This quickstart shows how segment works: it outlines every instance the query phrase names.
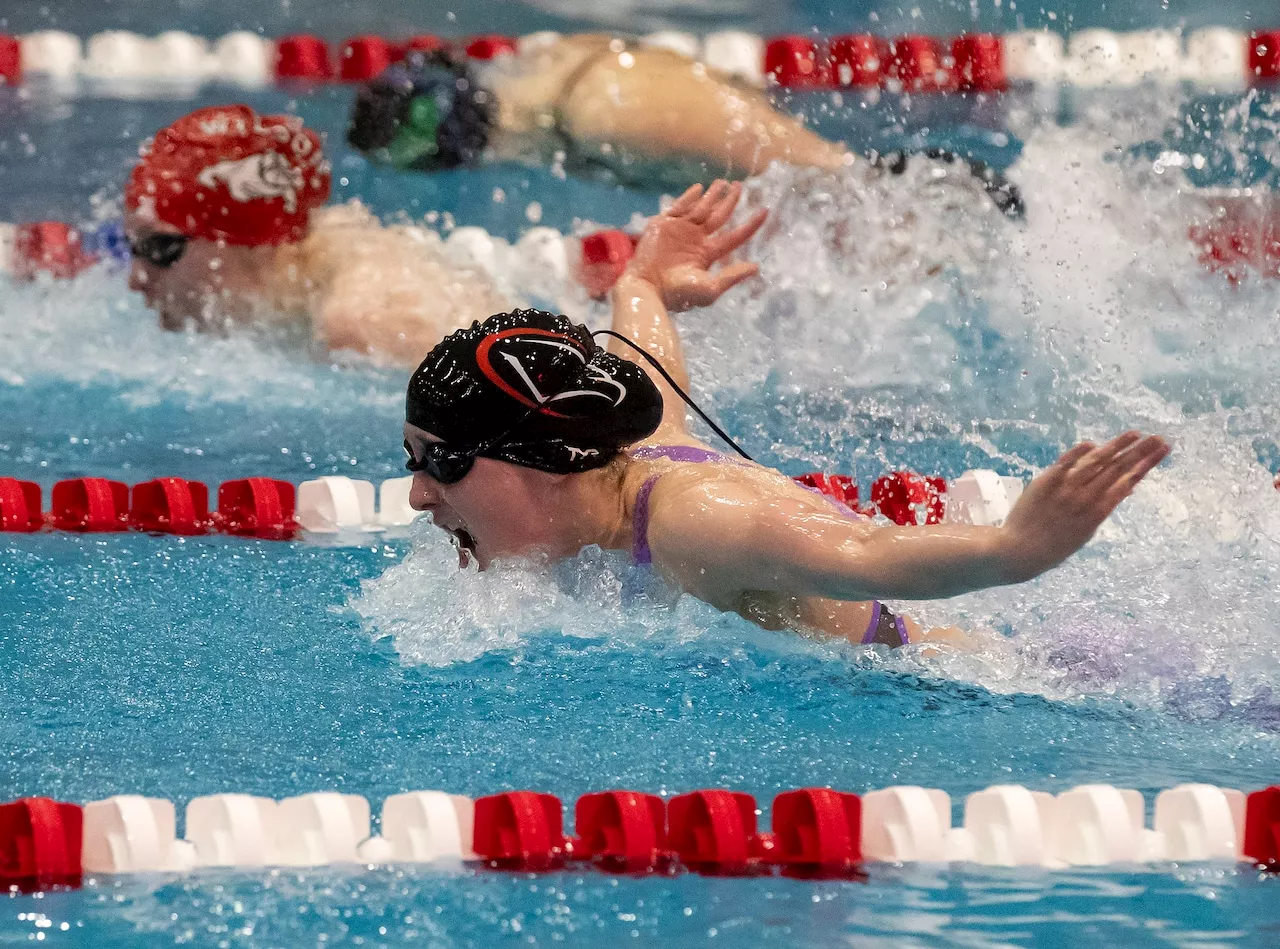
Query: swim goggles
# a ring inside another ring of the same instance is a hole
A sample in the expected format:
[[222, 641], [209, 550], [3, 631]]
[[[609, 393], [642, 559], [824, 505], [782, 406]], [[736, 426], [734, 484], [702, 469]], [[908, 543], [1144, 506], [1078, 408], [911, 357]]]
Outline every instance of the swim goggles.
[[517, 420], [509, 429], [493, 439], [478, 446], [466, 449], [452, 448], [443, 442], [426, 442], [421, 458], [416, 456], [408, 440], [404, 439], [404, 449], [408, 457], [404, 467], [411, 472], [424, 472], [438, 483], [446, 485], [457, 483], [469, 473], [476, 458], [500, 446], [542, 406], [534, 406]]
[[173, 233], [152, 232], [139, 237], [129, 237], [127, 242], [131, 256], [136, 259], [141, 259], [160, 269], [166, 269], [174, 265], [184, 254], [191, 239], [186, 235]]

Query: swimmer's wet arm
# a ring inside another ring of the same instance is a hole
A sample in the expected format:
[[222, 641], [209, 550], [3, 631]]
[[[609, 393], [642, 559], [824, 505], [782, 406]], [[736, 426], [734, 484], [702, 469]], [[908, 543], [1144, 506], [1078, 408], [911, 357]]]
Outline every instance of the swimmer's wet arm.
[[[689, 378], [678, 330], [669, 311], [709, 305], [730, 289], [758, 273], [758, 266], [747, 262], [732, 263], [712, 273], [711, 268], [745, 244], [761, 226], [767, 213], [762, 211], [740, 226], [723, 231], [741, 196], [741, 186], [718, 180], [704, 193], [700, 184], [690, 188], [665, 211], [650, 221], [629, 267], [614, 287], [612, 302], [612, 329], [656, 358], [682, 389], [689, 390]], [[663, 393], [665, 405], [675, 410], [667, 413], [657, 437], [686, 432], [682, 399], [642, 360], [637, 360]], [[609, 350], [625, 358], [633, 358], [624, 345], [610, 340]]]
[[1002, 528], [949, 525], [918, 527], [883, 527], [813, 511], [812, 507], [789, 497], [761, 495], [756, 488], [712, 482], [701, 484], [669, 499], [661, 516], [652, 518], [650, 536], [656, 562], [669, 563], [686, 576], [694, 576], [722, 602], [736, 591], [765, 590], [791, 595], [812, 595], [848, 600], [879, 598], [920, 599], [944, 598], [988, 587], [1024, 582], [1060, 564], [1087, 543], [1106, 518], [1171, 450], [1163, 438], [1128, 432], [1099, 447], [1085, 442], [1065, 453], [1029, 485]]
[[1002, 528], [947, 525], [920, 528], [882, 527], [836, 515], [815, 514], [811, 506], [776, 498], [726, 498], [723, 486], [712, 485], [703, 499], [683, 498], [704, 510], [704, 516], [690, 519], [670, 533], [655, 516], [649, 535], [656, 563], [674, 565], [678, 574], [695, 579], [693, 590], [715, 591], [707, 598], [724, 604], [750, 591], [766, 591], [789, 596], [815, 596], [850, 602], [881, 598], [908, 599], [938, 599], [1015, 581]]

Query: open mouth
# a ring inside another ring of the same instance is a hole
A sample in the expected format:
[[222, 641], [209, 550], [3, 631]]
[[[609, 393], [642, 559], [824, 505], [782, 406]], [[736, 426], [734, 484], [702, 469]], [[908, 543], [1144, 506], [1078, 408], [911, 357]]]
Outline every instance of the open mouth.
[[447, 530], [452, 539], [459, 556], [459, 567], [466, 567], [475, 557], [475, 541], [471, 534], [464, 528], [456, 528]]

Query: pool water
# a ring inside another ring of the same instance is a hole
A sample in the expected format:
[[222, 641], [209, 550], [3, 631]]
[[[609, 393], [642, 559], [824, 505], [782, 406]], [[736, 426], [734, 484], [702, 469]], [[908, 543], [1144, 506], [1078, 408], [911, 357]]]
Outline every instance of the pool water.
[[[396, 791], [436, 788], [473, 796], [529, 787], [562, 797], [618, 786], [666, 794], [721, 785], [754, 793], [765, 812], [779, 790], [825, 784], [854, 792], [901, 783], [944, 788], [959, 810], [965, 794], [999, 782], [1055, 791], [1095, 781], [1154, 792], [1190, 780], [1251, 790], [1280, 780], [1280, 617], [1274, 601], [1280, 582], [1280, 400], [1277, 286], [1256, 278], [1236, 287], [1202, 272], [1186, 233], [1192, 182], [1151, 162], [1160, 149], [1183, 147], [1210, 154], [1213, 174], [1196, 187], [1266, 183], [1276, 170], [1276, 110], [1269, 96], [1194, 97], [1182, 90], [1014, 95], [1000, 104], [794, 100], [819, 125], [866, 145], [905, 140], [969, 148], [1004, 166], [1028, 197], [1026, 224], [1003, 221], [966, 182], [935, 183], [925, 162], [892, 179], [772, 170], [747, 197], [776, 211], [754, 248], [766, 279], [682, 320], [697, 394], [751, 453], [791, 473], [823, 468], [870, 479], [898, 466], [953, 477], [974, 466], [1027, 477], [1073, 441], [1135, 426], [1168, 434], [1176, 452], [1078, 558], [1030, 585], [903, 607], [926, 621], [995, 629], [1001, 645], [979, 656], [888, 654], [768, 633], [667, 590], [620, 557], [590, 549], [571, 562], [459, 573], [451, 546], [426, 524], [384, 535], [279, 543], [146, 536], [0, 535], [0, 790], [80, 801], [137, 792], [177, 801], [228, 790], [277, 797], [331, 788], [379, 802]], [[1155, 946], [1275, 946], [1280, 928], [1277, 882], [1241, 865], [1198, 865], [1060, 872], [956, 867], [870, 867], [863, 883], [439, 872], [429, 868], [296, 870], [99, 879], [85, 889], [0, 901], [0, 945], [265, 947], [546, 945]], [[216, 482], [253, 474], [300, 481], [330, 473], [375, 480], [399, 475], [404, 374], [313, 353], [296, 340], [164, 334], [115, 272], [101, 267], [68, 283], [0, 284], [0, 473], [42, 482], [91, 473], [133, 482], [168, 474]], [[110, 217], [139, 138], [193, 107], [191, 101], [70, 100], [0, 91], [0, 219]], [[528, 226], [531, 201], [545, 224], [566, 232], [653, 213], [660, 195], [507, 167], [429, 179], [369, 168], [333, 138], [338, 198], [360, 197], [381, 215], [443, 213], [511, 240]], [[296, 109], [318, 128], [340, 129], [349, 91], [237, 94], [261, 109]], [[560, 304], [598, 324], [606, 314], [568, 291]]]

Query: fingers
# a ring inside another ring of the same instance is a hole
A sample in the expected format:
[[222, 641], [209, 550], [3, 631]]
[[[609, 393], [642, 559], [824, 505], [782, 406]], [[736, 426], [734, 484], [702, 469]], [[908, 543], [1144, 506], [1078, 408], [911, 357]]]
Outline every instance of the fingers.
[[718, 236], [711, 243], [710, 248], [714, 260], [720, 259], [735, 251], [750, 240], [756, 234], [768, 218], [768, 209], [761, 209], [745, 222], [737, 227]]
[[759, 274], [759, 264], [743, 262], [726, 266], [715, 275], [717, 297], [733, 287], [754, 276]]
[[1138, 483], [1154, 468], [1169, 455], [1171, 448], [1162, 438], [1153, 436], [1143, 441], [1138, 449], [1134, 449], [1133, 456], [1125, 469], [1117, 474], [1103, 496], [1103, 501], [1108, 512], [1112, 510], [1131, 493]]
[[716, 210], [720, 202], [731, 189], [729, 183], [720, 179], [713, 182], [704, 194], [690, 210], [683, 215], [689, 222], [703, 227], [710, 217]]
[[1082, 442], [1063, 453], [1056, 462], [1043, 472], [1040, 478], [1047, 482], [1055, 482], [1063, 480], [1072, 469], [1076, 462], [1094, 450], [1096, 446], [1090, 442]]
[[1105, 473], [1111, 464], [1122, 457], [1126, 451], [1139, 441], [1141, 435], [1136, 431], [1127, 431], [1092, 451], [1077, 463], [1072, 473], [1075, 479], [1087, 482]]
[[702, 195], [703, 188], [701, 184], [693, 184], [682, 195], [673, 202], [666, 212], [669, 216], [678, 217], [686, 214], [696, 205]]
[[705, 222], [705, 227], [708, 233], [713, 233], [721, 228], [731, 217], [739, 202], [742, 192], [742, 183], [735, 182], [715, 205]]

